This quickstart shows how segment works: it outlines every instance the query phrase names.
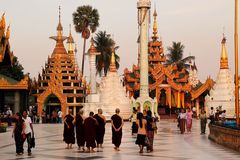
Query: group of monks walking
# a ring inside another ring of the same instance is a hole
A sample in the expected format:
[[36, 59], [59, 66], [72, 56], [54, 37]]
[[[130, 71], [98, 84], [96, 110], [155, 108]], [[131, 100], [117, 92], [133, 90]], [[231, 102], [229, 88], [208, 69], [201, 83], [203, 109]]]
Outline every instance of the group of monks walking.
[[[102, 109], [98, 109], [98, 113], [94, 115], [93, 111], [89, 113], [89, 117], [85, 117], [84, 115], [84, 111], [82, 110], [81, 109], [75, 118], [72, 114], [72, 110], [69, 110], [69, 113], [65, 116], [64, 121], [64, 131], [63, 135], [64, 139], [63, 139], [67, 145], [66, 149], [72, 149], [72, 145], [75, 144], [75, 127], [76, 129], [76, 138], [79, 151], [84, 152], [95, 152], [94, 148], [97, 148], [97, 151], [102, 151], [104, 139], [106, 119], [104, 115], [103, 117], [103, 113]], [[112, 142], [114, 145], [114, 149], [118, 151], [121, 143], [122, 135], [123, 120], [121, 116], [119, 115], [120, 111], [118, 108], [114, 111], [117, 113], [111, 117], [112, 131]], [[85, 150], [85, 145], [87, 148], [87, 150]]]

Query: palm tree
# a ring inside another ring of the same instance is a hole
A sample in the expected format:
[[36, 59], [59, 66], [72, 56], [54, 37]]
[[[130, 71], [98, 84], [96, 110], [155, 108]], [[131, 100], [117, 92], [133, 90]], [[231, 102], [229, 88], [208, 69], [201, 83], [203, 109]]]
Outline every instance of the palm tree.
[[118, 70], [119, 66], [120, 57], [116, 54], [116, 50], [120, 47], [118, 46], [114, 46], [115, 44], [114, 40], [110, 37], [110, 35], [105, 32], [107, 31], [99, 31], [96, 35], [94, 39], [95, 45], [96, 45], [96, 49], [101, 53], [100, 55], [96, 56], [96, 64], [97, 74], [102, 75], [102, 71], [104, 71], [104, 75], [106, 76], [108, 70], [109, 70], [111, 59], [112, 47], [114, 47], [115, 52], [116, 66]]
[[[84, 58], [86, 45], [86, 41], [90, 36], [90, 31], [91, 30], [92, 33], [94, 33], [99, 25], [99, 14], [97, 9], [93, 9], [92, 6], [86, 5], [82, 5], [84, 6], [79, 6], [76, 11], [76, 12], [73, 13], [73, 21], [75, 28], [76, 32], [81, 33], [82, 33], [82, 37], [84, 40], [83, 47], [82, 64], [82, 76], [84, 73]], [[90, 29], [89, 31], [89, 27]]]
[[172, 42], [172, 46], [167, 48], [167, 49], [169, 53], [165, 56], [167, 56], [167, 60], [166, 64], [169, 65], [173, 64], [177, 64], [178, 68], [181, 70], [183, 68], [187, 68], [189, 67], [189, 63], [188, 65], [187, 62], [191, 62], [190, 61], [195, 59], [195, 57], [194, 56], [190, 56], [183, 58], [183, 53], [185, 46], [179, 42]]

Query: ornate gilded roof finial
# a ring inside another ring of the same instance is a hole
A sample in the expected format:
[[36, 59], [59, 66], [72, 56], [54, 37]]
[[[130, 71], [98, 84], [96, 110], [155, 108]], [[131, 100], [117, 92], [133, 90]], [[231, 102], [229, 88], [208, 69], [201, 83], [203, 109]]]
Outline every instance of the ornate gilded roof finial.
[[59, 22], [57, 28], [58, 31], [62, 31], [63, 29], [62, 25], [61, 24], [61, 6], [59, 6]]
[[115, 53], [115, 43], [113, 40], [112, 52], [111, 57], [110, 68], [110, 72], [116, 72], [116, 66]]
[[156, 8], [156, 4], [155, 2], [155, 7], [153, 17], [154, 15], [154, 19], [153, 30], [153, 37], [151, 38], [156, 39], [158, 38], [157, 33], [158, 33], [157, 26], [157, 15]]
[[61, 6], [59, 6], [59, 23], [61, 19]]
[[0, 24], [0, 29], [3, 29], [5, 31], [6, 26], [5, 19], [5, 12], [4, 12], [1, 19]]
[[222, 46], [221, 54], [220, 65], [220, 69], [228, 69], [229, 68], [228, 65], [228, 58], [226, 48], [226, 39], [225, 34], [223, 34], [223, 38], [221, 42]]
[[7, 28], [6, 37], [8, 40], [10, 37], [10, 24]]
[[74, 42], [71, 32], [71, 23], [69, 26], [69, 35], [67, 40], [68, 46], [68, 51], [73, 51], [73, 46]]

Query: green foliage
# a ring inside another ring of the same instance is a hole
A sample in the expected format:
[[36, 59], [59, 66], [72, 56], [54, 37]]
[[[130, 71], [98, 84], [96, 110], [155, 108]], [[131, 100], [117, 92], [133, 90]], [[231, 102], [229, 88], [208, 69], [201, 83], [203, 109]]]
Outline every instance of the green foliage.
[[[102, 71], [103, 69], [106, 76], [108, 70], [109, 70], [111, 60], [112, 48], [115, 44], [114, 40], [110, 37], [110, 35], [105, 32], [107, 31], [99, 31], [96, 35], [94, 39], [94, 42], [96, 46], [97, 51], [101, 53], [101, 54], [96, 56], [96, 63], [97, 75], [98, 73], [101, 77]], [[118, 46], [114, 47], [115, 53], [116, 66], [117, 70], [119, 68], [119, 64], [120, 58], [116, 53], [116, 50], [120, 47]], [[103, 67], [104, 65], [104, 69]]]
[[20, 81], [24, 78], [24, 74], [23, 70], [24, 70], [23, 66], [19, 63], [18, 59], [15, 55], [13, 58], [13, 62], [12, 66], [4, 67], [0, 68], [0, 74], [2, 74], [9, 77], [14, 79], [18, 81]]
[[73, 21], [75, 28], [76, 32], [82, 33], [86, 28], [90, 27], [92, 33], [94, 33], [99, 25], [99, 14], [97, 9], [93, 9], [92, 6], [86, 5], [82, 5], [84, 6], [79, 6], [76, 11], [76, 12], [73, 13]]
[[177, 64], [177, 65], [180, 70], [183, 68], [187, 68], [189, 67], [187, 63], [188, 62], [195, 59], [195, 57], [194, 56], [190, 56], [183, 58], [183, 54], [185, 46], [179, 42], [172, 42], [172, 46], [167, 48], [167, 49], [169, 53], [165, 56], [167, 56], [167, 60], [166, 64], [169, 65], [173, 64]]

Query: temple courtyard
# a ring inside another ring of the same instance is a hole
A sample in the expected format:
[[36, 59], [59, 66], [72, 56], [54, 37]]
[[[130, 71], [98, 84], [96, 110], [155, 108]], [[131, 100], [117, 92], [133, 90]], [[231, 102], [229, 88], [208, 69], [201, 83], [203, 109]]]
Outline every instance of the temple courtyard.
[[[22, 156], [15, 157], [15, 148], [14, 141], [11, 137], [11, 132], [12, 128], [8, 129], [8, 132], [0, 134], [0, 156], [2, 160], [27, 159], [36, 159], [40, 160], [61, 159], [77, 160], [104, 159], [109, 160], [113, 159], [118, 160], [130, 160], [134, 159], [143, 160], [148, 159], [152, 160], [156, 159], [167, 160], [188, 160], [192, 159], [201, 160], [221, 160], [240, 160], [240, 155], [239, 153], [216, 144], [208, 140], [208, 134], [204, 135], [200, 135], [200, 130], [199, 121], [194, 120], [192, 133], [181, 135], [176, 126], [176, 122], [163, 120], [158, 124], [158, 132], [155, 137], [154, 148], [154, 153], [148, 153], [138, 154], [138, 145], [135, 145], [135, 138], [131, 134], [131, 122], [126, 122], [124, 126], [124, 130], [122, 144], [119, 152], [115, 151], [111, 142], [111, 133], [110, 122], [106, 126], [106, 132], [103, 152], [89, 153], [79, 153], [76, 144], [72, 150], [64, 149], [66, 144], [62, 141], [63, 125], [59, 124], [35, 124], [34, 126], [36, 137], [36, 148], [33, 149], [32, 156], [28, 157], [26, 153]], [[26, 144], [25, 149], [26, 151]]]

